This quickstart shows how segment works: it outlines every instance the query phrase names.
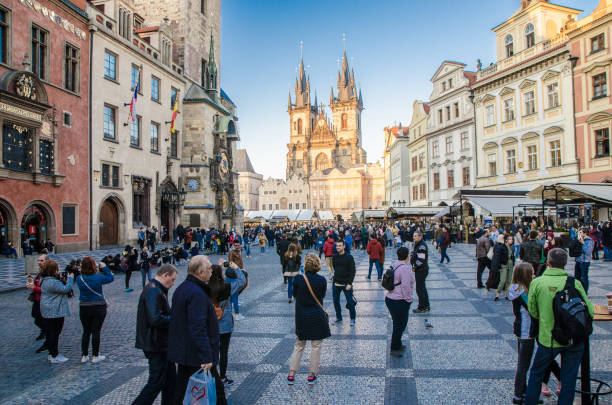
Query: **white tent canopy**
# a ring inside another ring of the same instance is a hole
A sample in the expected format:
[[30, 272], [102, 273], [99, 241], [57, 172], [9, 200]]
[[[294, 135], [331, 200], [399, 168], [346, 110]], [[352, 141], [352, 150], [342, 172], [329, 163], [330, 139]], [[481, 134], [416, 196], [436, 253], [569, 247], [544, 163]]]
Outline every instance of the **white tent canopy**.
[[489, 215], [495, 217], [510, 217], [519, 213], [519, 205], [524, 204], [541, 204], [541, 200], [531, 199], [520, 196], [471, 196], [466, 196], [462, 198], [479, 207]]
[[[606, 204], [612, 204], [612, 184], [608, 183], [556, 183], [554, 184], [542, 185], [532, 190], [527, 195], [534, 198], [542, 198], [542, 191], [545, 186], [554, 186], [557, 191], [556, 195], [559, 200], [558, 202], [562, 203], [576, 199], [591, 199]], [[546, 191], [545, 192], [545, 198], [555, 198], [555, 191], [551, 189]]]
[[327, 221], [334, 220], [334, 216], [332, 212], [330, 211], [318, 211], [318, 213], [320, 220], [325, 221]]

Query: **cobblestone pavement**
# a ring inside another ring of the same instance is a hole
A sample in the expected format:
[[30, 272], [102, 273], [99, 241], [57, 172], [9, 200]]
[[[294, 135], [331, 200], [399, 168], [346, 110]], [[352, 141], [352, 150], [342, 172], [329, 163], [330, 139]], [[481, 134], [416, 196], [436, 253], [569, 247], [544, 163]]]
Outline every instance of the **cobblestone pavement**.
[[[331, 326], [332, 337], [324, 340], [319, 377], [314, 387], [306, 387], [308, 348], [294, 386], [287, 386], [285, 378], [295, 338], [293, 306], [288, 304], [276, 254], [272, 250], [245, 260], [251, 281], [250, 286], [240, 297], [244, 320], [237, 321], [231, 343], [228, 375], [235, 383], [227, 388], [232, 405], [255, 404], [506, 404], [511, 403], [516, 355], [516, 340], [512, 332], [513, 315], [510, 302], [505, 301], [493, 302], [494, 293], [475, 289], [475, 261], [473, 257], [474, 246], [455, 245], [449, 251], [452, 262], [446, 265], [438, 265], [439, 256], [432, 252], [430, 274], [427, 280], [432, 310], [427, 316], [411, 314], [404, 341], [408, 348], [403, 358], [391, 358], [388, 352], [391, 321], [383, 301], [384, 295], [378, 282], [366, 280], [368, 257], [361, 251], [354, 252], [357, 264], [355, 294], [358, 299], [357, 324], [352, 328], [348, 323], [348, 314], [344, 314], [345, 323]], [[26, 290], [0, 294], [0, 323], [0, 365], [0, 400], [2, 404], [81, 404], [118, 405], [129, 404], [145, 383], [147, 376], [147, 363], [142, 353], [134, 348], [135, 316], [138, 296], [141, 290], [140, 277], [137, 273], [132, 279], [133, 293], [123, 293], [123, 275], [105, 289], [109, 300], [109, 313], [103, 327], [101, 351], [108, 359], [96, 365], [79, 363], [81, 326], [78, 320], [78, 300], [71, 300], [71, 313], [60, 339], [60, 351], [71, 360], [58, 366], [47, 363], [45, 354], [33, 354], [39, 343], [34, 341], [37, 331], [30, 316]], [[612, 382], [612, 323], [595, 325], [591, 343], [593, 377]], [[590, 269], [591, 297], [596, 303], [605, 303], [605, 293], [612, 291], [611, 263], [594, 262]], [[330, 288], [323, 305], [334, 319]], [[433, 323], [434, 329], [424, 329], [425, 317]], [[185, 276], [185, 265], [180, 267], [179, 283]], [[387, 265], [395, 253], [387, 249]], [[557, 382], [550, 382], [553, 393]], [[546, 403], [555, 403], [554, 396]]]

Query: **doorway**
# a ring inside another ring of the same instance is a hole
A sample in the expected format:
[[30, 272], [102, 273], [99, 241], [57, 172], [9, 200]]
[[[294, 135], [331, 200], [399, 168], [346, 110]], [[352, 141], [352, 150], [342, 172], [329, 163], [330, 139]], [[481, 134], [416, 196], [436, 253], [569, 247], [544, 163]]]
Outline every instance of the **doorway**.
[[118, 244], [119, 218], [117, 207], [113, 201], [108, 198], [103, 204], [100, 211], [99, 227], [99, 242], [101, 246], [116, 245]]
[[27, 208], [22, 218], [21, 227], [21, 241], [23, 246], [29, 243], [34, 252], [41, 252], [47, 240], [50, 239], [50, 233], [48, 229], [48, 220], [49, 216], [45, 208], [36, 204], [34, 204]]

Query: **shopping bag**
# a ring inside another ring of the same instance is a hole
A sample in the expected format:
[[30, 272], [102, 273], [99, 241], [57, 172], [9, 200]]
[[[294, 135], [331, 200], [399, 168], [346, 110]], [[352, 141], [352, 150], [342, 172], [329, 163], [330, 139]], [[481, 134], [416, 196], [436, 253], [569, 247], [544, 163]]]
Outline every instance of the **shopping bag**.
[[200, 369], [191, 376], [184, 396], [183, 405], [216, 405], [216, 397], [215, 380], [211, 373], [202, 369]]

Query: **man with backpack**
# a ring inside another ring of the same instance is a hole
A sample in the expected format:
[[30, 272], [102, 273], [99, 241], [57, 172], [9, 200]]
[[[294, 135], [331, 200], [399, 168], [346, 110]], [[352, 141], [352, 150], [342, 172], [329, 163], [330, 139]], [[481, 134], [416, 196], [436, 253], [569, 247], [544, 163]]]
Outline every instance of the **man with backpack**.
[[391, 356], [396, 357], [402, 357], [406, 346], [401, 343], [402, 335], [407, 325], [410, 307], [413, 299], [413, 291], [415, 283], [414, 275], [408, 265], [409, 259], [409, 250], [405, 247], [400, 247], [397, 251], [397, 260], [383, 275], [382, 285], [386, 292], [385, 303], [393, 320], [393, 329], [391, 343]]
[[520, 247], [519, 252], [520, 259], [524, 262], [531, 264], [534, 270], [534, 275], [539, 276], [540, 275], [539, 271], [540, 264], [542, 260], [543, 250], [543, 246], [537, 242], [538, 232], [534, 230], [529, 232], [527, 241], [523, 242]]
[[561, 389], [558, 399], [558, 405], [569, 405], [573, 403], [577, 375], [584, 349], [584, 340], [592, 331], [592, 319], [594, 312], [594, 308], [587, 296], [581, 283], [573, 278], [568, 276], [564, 269], [568, 259], [567, 253], [563, 249], [555, 248], [549, 251], [547, 261], [547, 268], [540, 277], [535, 278], [531, 283], [529, 290], [528, 307], [530, 315], [539, 321], [538, 345], [530, 373], [525, 402], [526, 405], [536, 405], [539, 399], [543, 377], [548, 367], [557, 355], [561, 354]]

